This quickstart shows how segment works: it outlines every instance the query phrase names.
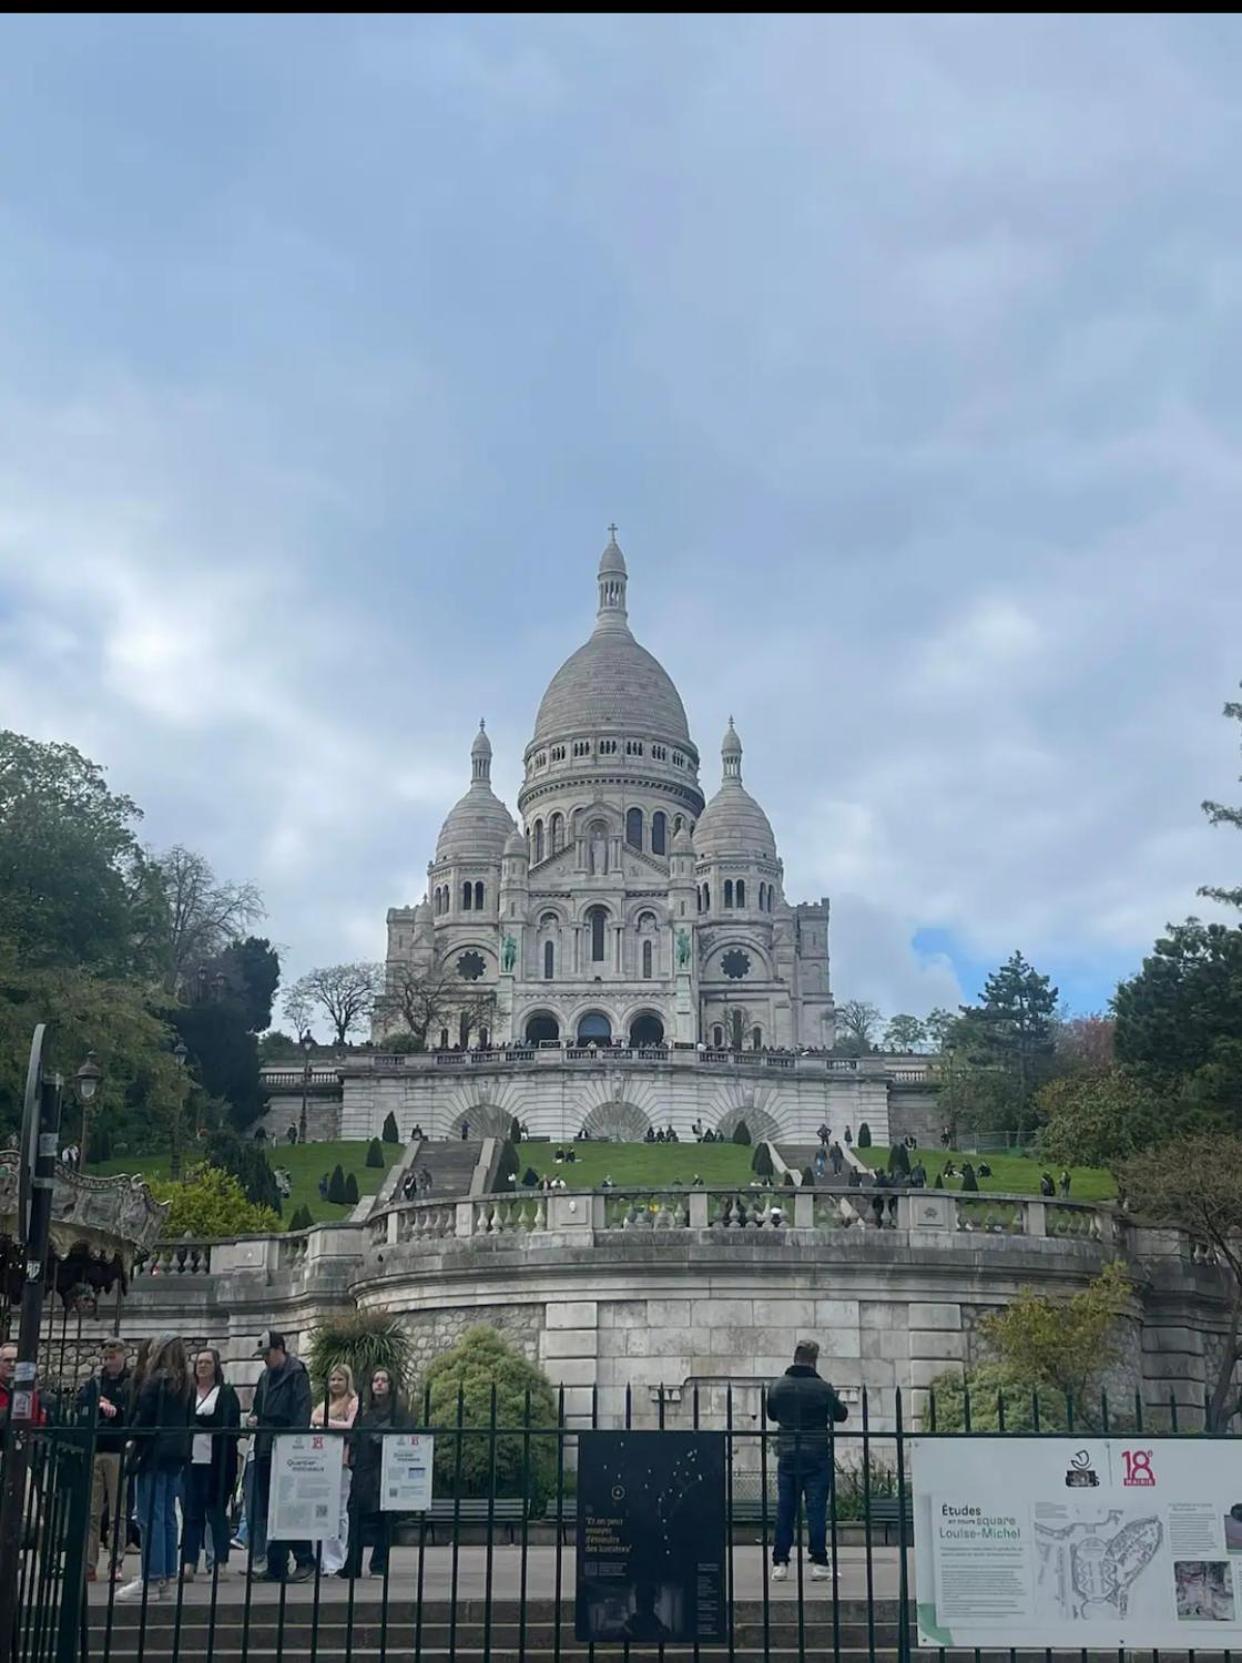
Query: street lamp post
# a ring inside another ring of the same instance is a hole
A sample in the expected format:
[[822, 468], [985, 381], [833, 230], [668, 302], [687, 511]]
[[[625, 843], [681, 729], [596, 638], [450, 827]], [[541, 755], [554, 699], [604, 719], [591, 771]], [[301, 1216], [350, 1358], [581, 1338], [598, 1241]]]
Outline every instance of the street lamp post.
[[91, 1109], [104, 1073], [98, 1064], [95, 1051], [91, 1050], [77, 1071], [75, 1078], [77, 1095], [81, 1105], [82, 1121], [80, 1152], [80, 1167], [85, 1170], [89, 1157], [89, 1142]]
[[180, 1180], [182, 1173], [181, 1125], [184, 1108], [184, 1073], [189, 1053], [183, 1040], [179, 1038], [172, 1053], [180, 1075], [172, 1128], [170, 1155], [170, 1176], [175, 1181]]
[[[3, 1429], [3, 1481], [0, 1487], [0, 1660], [13, 1656], [21, 1558], [21, 1541], [31, 1447], [31, 1432], [36, 1419], [38, 1347], [46, 1284], [62, 1104], [62, 1082], [60, 1076], [45, 1072], [46, 1025], [38, 1024], [32, 1038], [25, 1091], [19, 1163], [18, 1228], [22, 1236], [23, 1273], [17, 1346], [8, 1422]], [[102, 1075], [91, 1051], [78, 1072], [79, 1089], [85, 1088], [90, 1101]]]
[[309, 1028], [303, 1034], [300, 1041], [304, 1054], [304, 1060], [302, 1080], [302, 1097], [299, 1127], [299, 1144], [306, 1145], [308, 1132], [308, 1094], [311, 1075], [311, 1056], [314, 1046], [314, 1040]]

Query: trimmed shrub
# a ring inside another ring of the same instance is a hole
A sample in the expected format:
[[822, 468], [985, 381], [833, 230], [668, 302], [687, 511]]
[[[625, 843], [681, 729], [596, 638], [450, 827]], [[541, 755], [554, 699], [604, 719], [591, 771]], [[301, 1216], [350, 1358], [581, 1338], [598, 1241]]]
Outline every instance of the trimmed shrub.
[[248, 1201], [239, 1180], [232, 1174], [208, 1164], [192, 1169], [185, 1182], [151, 1181], [149, 1186], [157, 1201], [171, 1203], [163, 1228], [167, 1239], [186, 1237], [193, 1239], [212, 1238], [280, 1230], [280, 1218], [274, 1210]]
[[752, 1141], [750, 1131], [744, 1119], [739, 1119], [733, 1131], [731, 1141], [737, 1145], [749, 1146]]
[[977, 1178], [974, 1168], [970, 1163], [966, 1163], [962, 1170], [962, 1178], [961, 1189], [965, 1192], [978, 1192], [979, 1187]]
[[374, 1137], [369, 1144], [365, 1162], [366, 1166], [370, 1168], [383, 1168], [385, 1163], [382, 1144], [380, 1139]]
[[750, 1168], [758, 1177], [771, 1177], [774, 1173], [774, 1166], [768, 1144], [764, 1141], [755, 1146]]
[[423, 1384], [431, 1425], [455, 1427], [460, 1423], [465, 1428], [490, 1428], [494, 1388], [496, 1425], [507, 1430], [497, 1436], [441, 1437], [435, 1441], [435, 1486], [438, 1496], [452, 1495], [459, 1457], [462, 1496], [487, 1495], [493, 1460], [497, 1495], [521, 1495], [524, 1471], [529, 1497], [537, 1504], [543, 1503], [556, 1479], [556, 1437], [523, 1434], [523, 1426], [547, 1428], [557, 1423], [556, 1395], [544, 1374], [508, 1344], [494, 1328], [480, 1325], [469, 1329], [455, 1347], [436, 1358], [427, 1371]]
[[860, 1124], [857, 1139], [857, 1144], [859, 1148], [868, 1148], [872, 1146], [872, 1137], [868, 1123], [864, 1121]]
[[797, 1187], [795, 1179], [791, 1170], [786, 1169], [783, 1175], [782, 1182], [783, 1186], [792, 1188]]
[[393, 1112], [389, 1111], [383, 1124], [382, 1131], [382, 1139], [384, 1143], [397, 1144], [401, 1141], [395, 1116]]
[[521, 1141], [521, 1124], [517, 1116], [515, 1115], [511, 1117], [508, 1141], [515, 1147], [519, 1145]]
[[815, 1187], [816, 1181], [816, 1176], [812, 1166], [805, 1166], [802, 1172], [802, 1187], [811, 1188]]
[[327, 1197], [328, 1201], [336, 1205], [344, 1204], [346, 1200], [346, 1185], [345, 1176], [341, 1164], [337, 1163], [334, 1167], [329, 1182]]
[[344, 1187], [344, 1199], [347, 1204], [353, 1205], [357, 1204], [360, 1198], [358, 1182], [355, 1173], [351, 1171], [345, 1178]]
[[312, 1227], [314, 1222], [308, 1206], [304, 1203], [296, 1209], [288, 1225], [289, 1231], [298, 1231]]
[[908, 1152], [904, 1144], [900, 1143], [890, 1148], [888, 1159], [888, 1171], [890, 1175], [908, 1177], [910, 1173], [910, 1164]]

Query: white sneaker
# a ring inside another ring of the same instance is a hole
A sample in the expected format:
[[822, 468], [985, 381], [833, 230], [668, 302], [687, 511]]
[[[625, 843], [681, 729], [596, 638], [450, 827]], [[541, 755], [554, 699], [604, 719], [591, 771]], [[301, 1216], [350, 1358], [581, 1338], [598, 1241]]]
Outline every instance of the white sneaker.
[[[115, 1595], [116, 1603], [131, 1603], [142, 1602], [145, 1584], [142, 1578], [138, 1577], [118, 1588]], [[152, 1597], [157, 1599], [156, 1584], [152, 1586]]]
[[830, 1565], [816, 1563], [811, 1565], [810, 1574], [810, 1579], [817, 1582], [830, 1581], [832, 1577], [832, 1570]]
[[771, 1571], [771, 1580], [774, 1582], [784, 1582], [788, 1579], [789, 1569], [787, 1564], [774, 1564]]
[[184, 1581], [190, 1582], [195, 1580], [197, 1573], [196, 1565], [186, 1564], [181, 1567], [181, 1576]]

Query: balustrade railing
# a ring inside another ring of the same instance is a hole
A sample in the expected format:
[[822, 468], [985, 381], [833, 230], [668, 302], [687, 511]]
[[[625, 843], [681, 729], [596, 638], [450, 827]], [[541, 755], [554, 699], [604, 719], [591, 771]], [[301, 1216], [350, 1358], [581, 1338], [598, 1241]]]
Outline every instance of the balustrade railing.
[[160, 1244], [151, 1252], [136, 1259], [133, 1268], [134, 1278], [178, 1277], [209, 1274], [211, 1267], [212, 1242], [203, 1241], [183, 1241]]
[[[520, 1044], [476, 1050], [441, 1050], [413, 1053], [366, 1053], [351, 1057], [341, 1066], [351, 1072], [391, 1073], [435, 1069], [499, 1068], [517, 1065], [542, 1065], [562, 1063], [634, 1063], [692, 1068], [702, 1066], [818, 1074], [860, 1074], [889, 1078], [900, 1084], [922, 1083], [934, 1078], [931, 1066], [891, 1066], [882, 1055], [858, 1058], [789, 1051], [760, 1051], [661, 1044], [648, 1046], [582, 1045], [571, 1042], [541, 1043], [537, 1046]], [[264, 1083], [270, 1087], [301, 1086], [301, 1070], [265, 1070]], [[310, 1089], [332, 1089], [340, 1082], [338, 1072], [314, 1074]]]

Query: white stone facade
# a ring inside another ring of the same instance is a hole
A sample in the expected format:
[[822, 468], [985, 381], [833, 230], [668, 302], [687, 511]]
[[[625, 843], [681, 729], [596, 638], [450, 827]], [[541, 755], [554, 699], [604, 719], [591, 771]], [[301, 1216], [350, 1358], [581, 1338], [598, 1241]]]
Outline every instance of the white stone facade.
[[[427, 1036], [430, 1047], [539, 1042], [746, 1049], [831, 1048], [836, 1030], [829, 974], [828, 901], [790, 905], [770, 823], [741, 781], [742, 748], [731, 718], [722, 748], [722, 784], [706, 805], [699, 781], [699, 758], [677, 690], [659, 663], [634, 639], [627, 622], [625, 564], [614, 536], [601, 556], [596, 630], [556, 673], [539, 707], [517, 804], [522, 830], [490, 787], [491, 744], [481, 726], [471, 751], [471, 787], [445, 820], [428, 873], [428, 894], [419, 905], [389, 911], [387, 960], [390, 990], [410, 977], [457, 976], [463, 988], [460, 1009], [447, 1002]], [[376, 1028], [377, 1041], [399, 1028], [391, 1002]]]

